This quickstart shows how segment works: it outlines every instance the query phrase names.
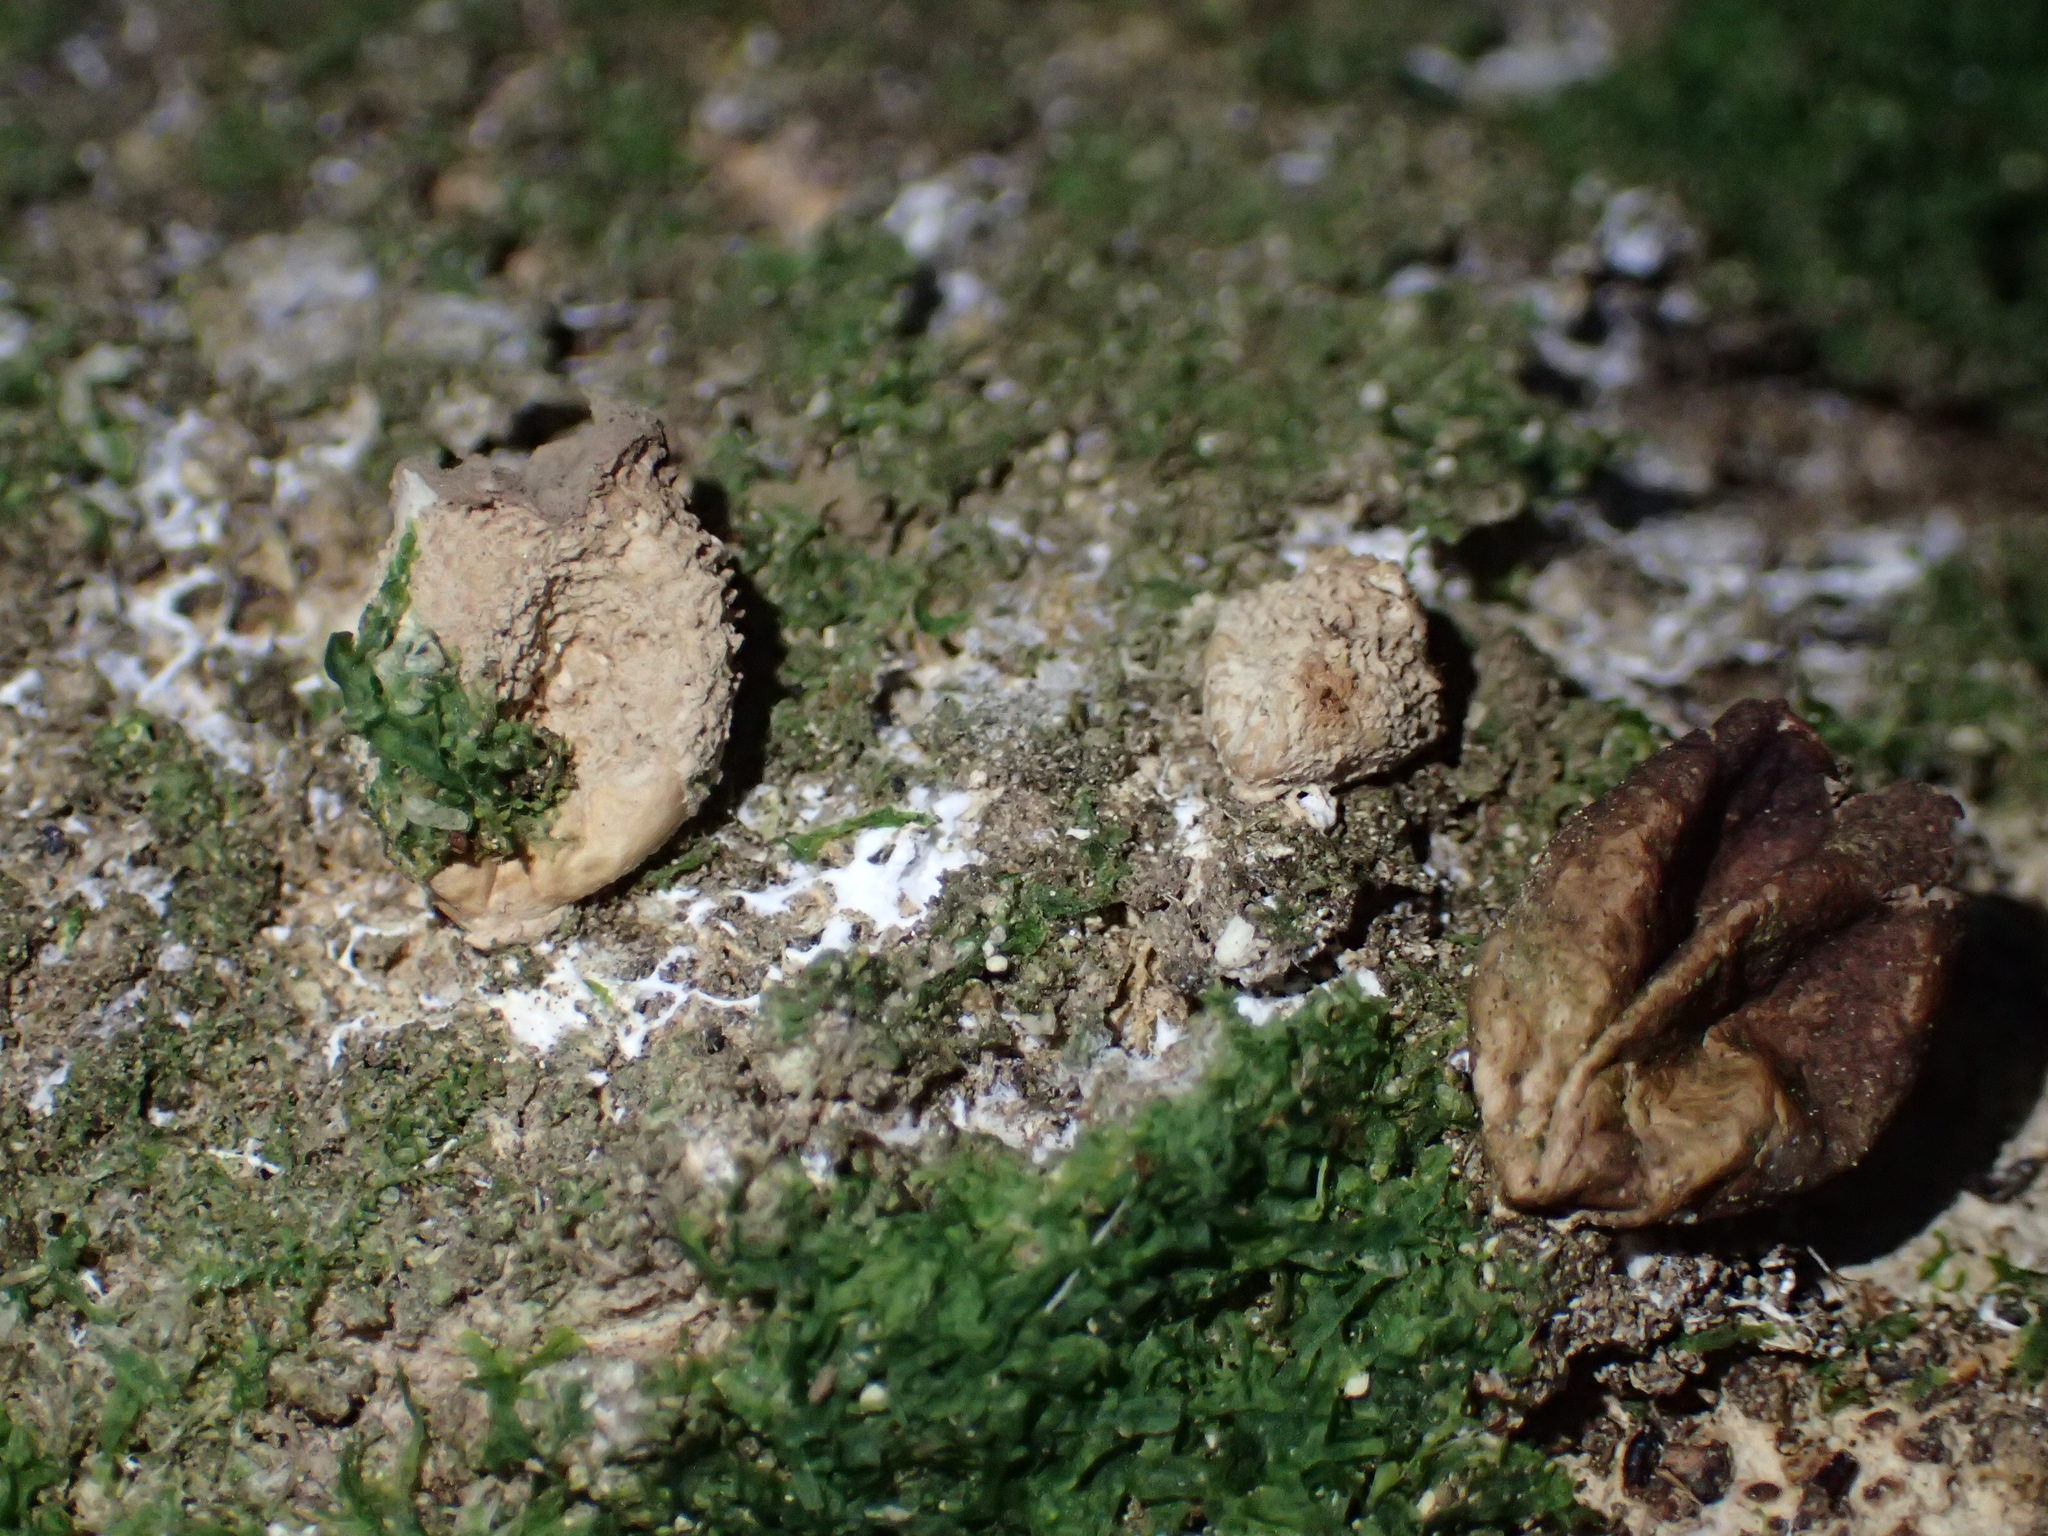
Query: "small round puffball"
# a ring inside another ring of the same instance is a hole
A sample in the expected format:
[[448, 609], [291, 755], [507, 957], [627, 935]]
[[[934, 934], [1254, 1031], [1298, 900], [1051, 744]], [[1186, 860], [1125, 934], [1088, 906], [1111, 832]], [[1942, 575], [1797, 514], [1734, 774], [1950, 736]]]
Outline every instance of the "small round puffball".
[[1223, 606], [1204, 658], [1203, 700], [1208, 733], [1238, 794], [1259, 802], [1302, 790], [1328, 790], [1395, 767], [1429, 745], [1439, 735], [1441, 683], [1428, 657], [1427, 620], [1398, 565], [1375, 558], [1327, 555], [1314, 559], [1299, 575], [1233, 598]]

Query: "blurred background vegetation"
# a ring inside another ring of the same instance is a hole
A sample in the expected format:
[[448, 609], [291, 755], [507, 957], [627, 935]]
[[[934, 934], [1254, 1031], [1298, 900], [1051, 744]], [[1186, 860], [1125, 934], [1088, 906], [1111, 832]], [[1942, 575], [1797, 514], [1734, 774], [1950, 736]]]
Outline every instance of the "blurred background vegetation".
[[[1517, 121], [1542, 144], [1562, 184], [1585, 172], [1676, 188], [1723, 254], [1742, 258], [1763, 295], [1809, 336], [1828, 372], [1845, 385], [1988, 415], [2037, 435], [2048, 430], [2048, 10], [1994, 0], [1682, 0], [1622, 12], [1618, 68]], [[1030, 125], [1004, 62], [1034, 52], [1076, 21], [1151, 8], [1120, 0], [1023, 16], [995, 0], [918, 0], [909, 8], [933, 27], [877, 28], [871, 7], [831, 0], [569, 0], [547, 7], [502, 0], [454, 0], [441, 7], [477, 65], [545, 40], [532, 34], [556, 26], [589, 56], [578, 179], [596, 201], [685, 172], [676, 145], [688, 107], [661, 83], [674, 77], [667, 22], [773, 24], [795, 47], [862, 77], [907, 49], [936, 74], [954, 151], [1000, 146]], [[319, 149], [314, 129], [323, 85], [356, 72], [364, 46], [420, 11], [414, 0], [195, 0], [178, 19], [219, 33], [223, 71], [203, 84], [214, 108], [196, 154], [200, 180], [245, 219], [304, 178]], [[1527, 3], [1299, 0], [1169, 0], [1164, 10], [1190, 38], [1227, 44], [1253, 93], [1332, 102], [1401, 77], [1405, 50], [1424, 41], [1469, 59], [1498, 44]], [[45, 198], [84, 179], [63, 124], [16, 111], [0, 122], [0, 203]], [[73, 0], [12, 0], [0, 9], [0, 62], [46, 58], [83, 19]], [[425, 153], [444, 131], [422, 101], [406, 113]], [[281, 110], [286, 96], [302, 97], [313, 111]]]
[[[1684, 0], [1625, 18], [1617, 68], [1520, 117], [1566, 179], [1592, 171], [1617, 184], [1647, 180], [1679, 191], [1720, 252], [1746, 258], [1764, 294], [1813, 337], [1826, 368], [1842, 383], [1924, 402], [1988, 412], [2037, 434], [2048, 430], [2048, 10], [1991, 0]], [[1245, 0], [1186, 0], [1181, 10], [1194, 25], [1243, 42], [1247, 70], [1264, 89], [1334, 101], [1400, 65], [1403, 49], [1424, 37], [1471, 59], [1502, 40], [1509, 7], [1456, 2], [1424, 9], [1315, 0], [1253, 5]]]
[[1572, 93], [1535, 121], [1561, 166], [1662, 183], [1678, 190], [1721, 248], [1747, 256], [1768, 295], [1815, 335], [1824, 364], [1839, 380], [1908, 398], [1990, 409], [2036, 433], [2048, 430], [2048, 10], [1991, 0], [1686, 0], [1661, 37], [1606, 78]]

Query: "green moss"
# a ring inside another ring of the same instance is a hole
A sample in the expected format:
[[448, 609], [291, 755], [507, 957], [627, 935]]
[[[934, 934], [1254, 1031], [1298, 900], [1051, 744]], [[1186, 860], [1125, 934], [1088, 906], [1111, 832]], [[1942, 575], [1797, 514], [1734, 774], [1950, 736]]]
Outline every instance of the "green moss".
[[1455, 238], [1440, 210], [1407, 205], [1403, 157], [1367, 142], [1335, 148], [1324, 181], [1310, 192], [1281, 187], [1257, 157], [1259, 148], [1205, 125], [1135, 118], [1056, 144], [1045, 191], [1065, 227], [1009, 301], [1026, 316], [1011, 365], [1031, 390], [1110, 434], [1118, 458], [1143, 461], [1162, 479], [1212, 479], [1212, 494], [1239, 498], [1245, 509], [1200, 546], [1189, 546], [1186, 509], [1173, 509], [1182, 548], [1210, 555], [1224, 541], [1270, 531], [1284, 501], [1334, 499], [1348, 489], [1376, 502], [1381, 517], [1444, 534], [1509, 516], [1530, 498], [1579, 486], [1605, 448], [1519, 387], [1520, 323], [1454, 283], [1411, 299], [1387, 301], [1380, 290], [1394, 272]]
[[785, 844], [793, 856], [802, 862], [814, 863], [828, 846], [863, 830], [932, 824], [933, 818], [925, 813], [889, 808], [881, 808], [835, 822], [823, 827], [785, 838]]
[[1622, 706], [1575, 698], [1566, 702], [1561, 732], [1574, 740], [1564, 772], [1556, 784], [1526, 807], [1538, 826], [1553, 829], [1565, 816], [1605, 795], [1646, 759], [1667, 743], [1666, 733], [1638, 711]]
[[1019, 410], [985, 399], [972, 381], [960, 375], [958, 347], [926, 333], [933, 297], [895, 237], [872, 227], [827, 230], [814, 251], [798, 253], [749, 242], [717, 265], [709, 294], [678, 322], [713, 344], [748, 346], [761, 352], [763, 389], [776, 404], [842, 445], [864, 482], [905, 508], [944, 509], [1012, 450], [1022, 425]]
[[10, 875], [0, 871], [0, 999], [4, 999], [6, 981], [27, 967], [33, 956], [35, 938], [41, 930], [42, 924], [26, 889]]
[[[0, 208], [49, 198], [71, 188], [83, 179], [72, 155], [67, 153], [62, 143], [32, 123], [0, 123]], [[6, 40], [0, 37], [0, 55], [4, 55]]]
[[257, 0], [216, 0], [221, 20], [229, 36], [240, 45], [259, 45], [297, 56], [297, 63], [310, 75], [353, 62], [362, 41], [374, 31], [398, 25], [416, 9], [404, 0], [343, 0], [318, 7], [280, 7]]
[[[281, 1002], [291, 982], [252, 939], [277, 897], [273, 834], [253, 784], [217, 769], [174, 725], [129, 712], [94, 736], [92, 755], [112, 794], [150, 820], [159, 862], [179, 871], [167, 906], [174, 931], [216, 955], [208, 965], [153, 972], [150, 921], [140, 946], [100, 946], [108, 974], [79, 980], [86, 1017], [100, 992], [147, 972], [120, 1027], [77, 1036], [54, 1114], [37, 1118], [16, 1102], [0, 1108], [9, 1179], [0, 1188], [0, 1299], [17, 1349], [1, 1391], [0, 1530], [63, 1531], [63, 1496], [80, 1478], [95, 1481], [123, 1512], [123, 1530], [255, 1530], [238, 1475], [245, 1441], [267, 1406], [270, 1359], [310, 1347], [312, 1313], [333, 1284], [386, 1284], [403, 1264], [415, 1223], [407, 1203], [460, 1176], [439, 1161], [462, 1155], [482, 1105], [502, 1089], [502, 1066], [450, 1035], [425, 1036], [403, 1055], [356, 1063], [331, 1097], [303, 1074], [305, 1026]], [[80, 1340], [92, 1367], [55, 1397], [36, 1339]], [[150, 1275], [150, 1284], [104, 1293], [96, 1275]]]
[[375, 1478], [365, 1473], [366, 1446], [355, 1436], [342, 1451], [336, 1484], [336, 1506], [326, 1522], [345, 1536], [425, 1536], [417, 1507], [427, 1442], [426, 1423], [413, 1398], [403, 1370], [399, 1370], [397, 1384], [410, 1419], [410, 1433], [397, 1458], [397, 1464], [390, 1478]]
[[641, 76], [607, 82], [595, 95], [586, 112], [587, 136], [586, 150], [591, 174], [603, 182], [622, 182], [631, 187], [660, 187], [689, 164], [677, 146], [686, 124], [687, 97]]
[[1671, 1341], [1670, 1348], [1703, 1357], [1731, 1350], [1747, 1352], [1749, 1346], [1773, 1339], [1778, 1335], [1774, 1325], [1729, 1322], [1717, 1324], [1695, 1332], [1682, 1333]]
[[[77, 436], [58, 418], [57, 405], [61, 362], [73, 340], [58, 327], [38, 327], [21, 353], [0, 367], [0, 527], [42, 524], [68, 481], [94, 472]], [[111, 527], [102, 509], [80, 501], [77, 515], [90, 520], [84, 541], [95, 554], [105, 552]]]
[[[1831, 1414], [1851, 1405], [1869, 1406], [1886, 1387], [1905, 1378], [1911, 1363], [1902, 1357], [1901, 1347], [1923, 1330], [1926, 1320], [1905, 1307], [1880, 1315], [1863, 1317], [1845, 1330], [1838, 1349], [1808, 1368], [1821, 1411]], [[1946, 1377], [1939, 1368], [1924, 1363], [1915, 1378]], [[1923, 1392], [1909, 1379], [1903, 1391], [1916, 1405]]]
[[[1512, 1384], [1531, 1368], [1530, 1331], [1546, 1300], [1535, 1280], [1489, 1260], [1484, 1227], [1452, 1171], [1474, 1113], [1441, 1064], [1448, 1035], [1407, 1031], [1349, 988], [1319, 994], [1287, 1021], [1256, 1031], [1218, 1012], [1222, 1057], [1200, 1089], [1085, 1133], [1071, 1155], [1048, 1172], [997, 1146], [975, 1144], [918, 1169], [866, 1158], [822, 1194], [796, 1173], [766, 1169], [717, 1222], [685, 1231], [705, 1279], [743, 1306], [739, 1335], [715, 1357], [686, 1359], [654, 1386], [655, 1432], [627, 1470], [592, 1487], [571, 1452], [590, 1427], [579, 1387], [541, 1393], [534, 1374], [578, 1347], [561, 1334], [522, 1360], [475, 1339], [465, 1343], [489, 1409], [484, 1439], [466, 1452], [480, 1468], [525, 1477], [506, 1519], [514, 1529], [862, 1531], [880, 1522], [914, 1532], [1018, 1531], [1453, 1532], [1565, 1529], [1575, 1514], [1568, 1476], [1534, 1451], [1488, 1430], [1474, 1381]], [[798, 1010], [835, 1007], [875, 957], [832, 957], [785, 998]], [[365, 1532], [403, 1530], [396, 1490], [354, 1491], [341, 1524]]]
[[634, 27], [609, 12], [564, 54], [559, 75], [559, 101], [566, 123], [565, 142], [549, 146], [545, 156], [526, 157], [515, 180], [514, 217], [527, 228], [589, 248], [658, 250], [684, 228], [695, 230], [700, 221], [691, 195], [703, 182], [702, 170], [683, 147], [693, 98], [667, 50], [675, 17], [650, 17], [650, 24]]
[[[1113, 551], [1112, 590], [1190, 592], [1188, 558], [1210, 562], [1201, 582], [1226, 583], [1231, 553], [1275, 531], [1292, 505], [1363, 492], [1375, 514], [1449, 539], [1584, 483], [1608, 446], [1520, 387], [1518, 319], [1454, 285], [1414, 300], [1386, 301], [1374, 289], [1411, 252], [1408, 236], [1370, 194], [1395, 169], [1361, 160], [1332, 173], [1329, 197], [1287, 199], [1237, 145], [1201, 140], [1163, 176], [1126, 174], [1149, 139], [1129, 126], [1072, 136], [1050, 169], [1046, 194], [1062, 236], [1038, 240], [1002, 296], [1012, 316], [991, 340], [1011, 391], [984, 391], [986, 364], [912, 325], [918, 292], [913, 265], [886, 235], [830, 235], [808, 256], [749, 248], [723, 262], [703, 301], [678, 318], [709, 352], [752, 352], [762, 364], [753, 390], [802, 426], [760, 435], [742, 422], [713, 439], [707, 470], [740, 505], [741, 565], [775, 609], [785, 652], [779, 674], [790, 695], [776, 710], [773, 756], [798, 772], [855, 761], [873, 738], [879, 671], [923, 635], [941, 639], [970, 614], [981, 590], [1015, 574], [1019, 554], [960, 504], [1005, 480], [1019, 447], [1060, 425], [1102, 431], [1112, 471], [1129, 468], [1146, 488]], [[795, 465], [827, 454], [881, 507], [858, 542], [823, 519], [787, 480]], [[1301, 280], [1269, 284], [1239, 281], [1227, 243], [1282, 230]], [[1024, 492], [1014, 507], [1024, 525], [1059, 513], [1058, 493]], [[1094, 243], [1136, 242], [1136, 255], [1105, 261]]]
[[76, 11], [66, 0], [17, 0], [0, 13], [0, 60], [12, 64], [28, 60], [54, 46], [75, 23]]
[[2037, 1386], [2048, 1377], [2048, 1274], [2014, 1265], [2002, 1256], [1992, 1258], [1995, 1278], [1993, 1292], [2019, 1302], [2027, 1309], [2028, 1318], [2016, 1341], [2010, 1368], [2024, 1383]]
[[212, 113], [195, 147], [195, 167], [200, 184], [220, 197], [228, 208], [245, 215], [248, 209], [273, 204], [302, 188], [318, 148], [310, 121], [287, 126], [273, 122], [261, 99], [231, 100]]
[[93, 739], [94, 764], [113, 781], [117, 793], [142, 802], [163, 858], [177, 874], [166, 902], [172, 930], [179, 938], [209, 952], [226, 953], [246, 943], [274, 915], [280, 888], [280, 867], [272, 844], [253, 823], [261, 792], [253, 782], [217, 769], [175, 724], [132, 709], [100, 729]]
[[[1005, 934], [995, 947], [1013, 959], [1028, 960], [1040, 953], [1052, 938], [1081, 919], [1108, 909], [1118, 901], [1122, 886], [1131, 871], [1123, 856], [1132, 841], [1129, 829], [1100, 818], [1091, 795], [1084, 790], [1071, 808], [1071, 829], [1087, 834], [1066, 855], [1079, 861], [1075, 878], [1061, 879], [1056, 868], [1042, 868], [1029, 876], [998, 876], [999, 900], [982, 904], [993, 924], [1003, 926]], [[992, 931], [978, 938], [993, 939]]]
[[1498, 8], [1469, 0], [1434, 3], [1391, 0], [1363, 7], [1340, 0], [1177, 0], [1169, 8], [1193, 34], [1227, 42], [1245, 74], [1264, 91], [1316, 101], [1337, 101], [1395, 81], [1405, 51], [1420, 41], [1436, 41], [1463, 55], [1477, 52], [1501, 37]]
[[[135, 1027], [73, 1054], [56, 1115], [34, 1120], [12, 1104], [0, 1112], [11, 1172], [0, 1192], [0, 1311], [12, 1312], [15, 1344], [68, 1334], [84, 1342], [98, 1365], [68, 1390], [66, 1417], [27, 1441], [0, 1419], [0, 1501], [9, 1475], [46, 1485], [39, 1513], [79, 1477], [97, 1481], [135, 1529], [257, 1528], [274, 1513], [241, 1487], [244, 1445], [265, 1420], [272, 1359], [313, 1347], [313, 1312], [331, 1291], [344, 1286], [388, 1289], [416, 1248], [420, 1200], [434, 1204], [447, 1237], [461, 1237], [460, 1209], [475, 1188], [456, 1165], [478, 1132], [477, 1117], [504, 1085], [499, 1063], [450, 1035], [423, 1035], [399, 1055], [354, 1061], [331, 1095], [301, 1073], [303, 1027], [273, 1001], [287, 981], [245, 950], [241, 970], [206, 967], [155, 978]], [[22, 1368], [0, 1387], [0, 1412], [42, 1408], [50, 1401], [50, 1378]], [[146, 1274], [149, 1282], [105, 1298], [87, 1272]]]
[[472, 1136], [479, 1106], [493, 1099], [505, 1086], [503, 1067], [479, 1050], [450, 1048], [437, 1054], [432, 1072], [414, 1073], [410, 1062], [384, 1056], [352, 1066], [344, 1098], [351, 1120], [365, 1129], [356, 1154], [375, 1179], [395, 1184], [411, 1178]]
[[73, 1527], [68, 1511], [61, 1502], [61, 1492], [68, 1482], [68, 1471], [60, 1461], [45, 1454], [36, 1436], [23, 1424], [17, 1423], [0, 1407], [0, 1531], [10, 1536], [67, 1536]]
[[1542, 125], [1566, 165], [1676, 186], [1726, 248], [1751, 258], [1772, 297], [1817, 334], [1836, 374], [1854, 382], [2000, 401], [2041, 422], [2048, 371], [2048, 101], [2048, 19], [2038, 9], [1990, 0], [1824, 0], [1791, 8], [1765, 0], [1688, 0], [1657, 44], [1548, 114]]
[[[833, 529], [777, 478], [789, 447], [761, 440], [743, 426], [719, 435], [709, 456], [711, 473], [744, 510], [737, 526], [738, 564], [773, 609], [783, 652], [778, 676], [785, 693], [772, 712], [771, 758], [793, 772], [857, 762], [874, 738], [879, 673], [908, 644], [937, 590], [958, 602], [977, 584], [942, 536], [915, 563], [857, 543]], [[946, 455], [946, 419], [930, 399], [940, 373], [910, 340], [890, 329], [887, 311], [910, 266], [886, 236], [829, 237], [817, 254], [799, 257], [755, 248], [726, 263], [704, 326], [716, 337], [750, 326], [758, 335], [765, 309], [772, 355], [766, 389], [796, 410], [821, 393], [834, 403], [824, 431], [848, 445], [863, 445], [852, 465], [871, 495], [893, 499], [901, 517], [942, 518], [954, 502], [950, 480], [967, 471]], [[964, 592], [948, 579], [967, 575]]]
[[511, 716], [490, 690], [462, 684], [458, 659], [406, 615], [415, 542], [410, 531], [401, 539], [378, 591], [364, 611], [356, 633], [331, 635], [326, 650], [326, 672], [342, 692], [344, 721], [368, 744], [377, 764], [365, 797], [395, 863], [423, 881], [457, 858], [478, 861], [518, 857], [545, 836], [547, 824], [572, 783], [569, 748], [555, 733]]
[[980, 972], [979, 954], [951, 965], [919, 968], [904, 955], [828, 954], [764, 998], [763, 1019], [773, 1038], [813, 1048], [821, 1081], [875, 1107], [918, 1101], [934, 1085], [956, 1076], [964, 1065], [957, 1030], [950, 1029], [961, 989]]
[[707, 866], [719, 855], [720, 845], [712, 839], [693, 837], [687, 841], [679, 853], [663, 862], [653, 864], [635, 879], [635, 888], [643, 890], [665, 890]]
[[766, 493], [751, 498], [750, 511], [740, 529], [740, 567], [774, 603], [778, 620], [786, 635], [818, 635], [828, 628], [847, 626], [850, 645], [885, 643], [912, 617], [912, 604], [923, 584], [918, 573], [908, 566], [873, 554], [828, 531], [819, 517]]
[[[875, 739], [879, 677], [888, 664], [910, 647], [916, 632], [947, 628], [947, 620], [930, 614], [928, 595], [958, 563], [946, 559], [948, 536], [936, 535], [928, 558], [915, 563], [872, 553], [827, 529], [820, 517], [765, 494], [753, 497], [739, 528], [738, 564], [775, 611], [783, 653], [778, 678], [784, 693], [771, 714], [770, 752], [779, 765], [796, 772], [856, 762]], [[957, 586], [947, 594], [954, 602], [964, 595]]]
[[1460, 795], [1474, 802], [1496, 801], [1503, 814], [1496, 827], [1514, 826], [1511, 844], [1498, 849], [1505, 898], [1527, 872], [1528, 858], [1565, 816], [1604, 795], [1667, 741], [1665, 733], [1636, 711], [1569, 692], [1551, 663], [1519, 636], [1509, 632], [1486, 644], [1476, 658], [1478, 681], [1465, 754], [1450, 780]]
[[1057, 1170], [1044, 1174], [1003, 1150], [969, 1149], [897, 1183], [854, 1174], [822, 1197], [799, 1183], [771, 1222], [736, 1220], [698, 1250], [706, 1275], [759, 1313], [726, 1355], [685, 1368], [676, 1437], [649, 1476], [663, 1506], [697, 1530], [854, 1531], [881, 1519], [910, 1532], [1180, 1530], [1398, 1531], [1552, 1527], [1572, 1508], [1568, 1479], [1535, 1453], [1488, 1433], [1471, 1395], [1475, 1374], [1525, 1371], [1533, 1292], [1485, 1264], [1445, 1137], [1470, 1125], [1470, 1105], [1441, 1072], [1442, 1039], [1400, 1035], [1376, 1004], [1340, 990], [1264, 1032], [1229, 1024], [1225, 1057], [1195, 1094], [1148, 1108], [1132, 1124], [1092, 1129]]
[[547, 1446], [526, 1425], [519, 1412], [520, 1403], [531, 1395], [528, 1378], [545, 1367], [580, 1353], [582, 1342], [569, 1330], [557, 1329], [532, 1353], [521, 1358], [496, 1347], [471, 1331], [458, 1341], [475, 1374], [463, 1385], [485, 1397], [488, 1429], [478, 1453], [478, 1464], [487, 1472], [500, 1474], [522, 1470], [528, 1461], [559, 1456], [565, 1441], [587, 1425], [587, 1417], [579, 1414], [580, 1395], [557, 1401], [557, 1429]]

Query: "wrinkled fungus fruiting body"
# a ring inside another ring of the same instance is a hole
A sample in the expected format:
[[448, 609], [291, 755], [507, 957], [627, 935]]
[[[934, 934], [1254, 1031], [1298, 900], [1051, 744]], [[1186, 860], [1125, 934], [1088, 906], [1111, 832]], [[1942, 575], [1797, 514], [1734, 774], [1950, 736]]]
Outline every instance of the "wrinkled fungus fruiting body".
[[589, 425], [536, 451], [523, 465], [476, 458], [444, 471], [408, 461], [393, 476], [395, 525], [382, 584], [356, 633], [330, 642], [329, 670], [343, 690], [345, 715], [369, 746], [368, 801], [397, 863], [428, 883], [434, 901], [480, 947], [531, 940], [552, 929], [567, 906], [631, 872], [699, 808], [716, 775], [731, 721], [736, 646], [724, 549], [692, 517], [660, 424], [643, 413], [607, 408]]
[[1611, 793], [1566, 821], [1478, 960], [1470, 999], [1475, 1081], [1491, 1163], [1509, 1203], [1538, 1211], [1582, 1210], [1615, 1227], [1734, 1214], [1807, 1189], [1857, 1163], [1894, 1115], [1919, 1069], [1960, 932], [1961, 900], [1951, 889], [1956, 802], [1932, 787], [1907, 782], [1847, 799], [1826, 746], [1780, 702], [1746, 701], [1650, 758]]
[[1397, 564], [1369, 557], [1319, 556], [1294, 578], [1262, 587], [1224, 604], [1204, 658], [1203, 706], [1209, 734], [1235, 790], [1245, 798], [1263, 802], [1296, 792], [1321, 793], [1395, 767], [1428, 746], [1440, 732], [1440, 683], [1428, 656], [1428, 621]]

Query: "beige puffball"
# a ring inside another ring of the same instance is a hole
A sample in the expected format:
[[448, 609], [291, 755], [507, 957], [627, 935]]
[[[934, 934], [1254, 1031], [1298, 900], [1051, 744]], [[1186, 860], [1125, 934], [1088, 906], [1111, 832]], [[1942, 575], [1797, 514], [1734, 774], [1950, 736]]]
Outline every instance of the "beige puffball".
[[1430, 744], [1440, 732], [1440, 682], [1428, 658], [1426, 617], [1398, 566], [1378, 559], [1337, 554], [1316, 556], [1299, 575], [1241, 595], [1224, 604], [1205, 654], [1203, 696], [1208, 732], [1236, 792], [1256, 802], [1301, 792], [1304, 812], [1321, 825], [1334, 818], [1328, 791], [1399, 765]]
[[434, 902], [480, 947], [533, 940], [554, 928], [565, 908], [633, 871], [699, 809], [716, 777], [731, 723], [738, 635], [730, 620], [731, 593], [723, 546], [692, 517], [660, 423], [645, 412], [613, 407], [570, 436], [543, 446], [522, 466], [478, 458], [444, 471], [409, 461], [393, 475], [396, 525], [387, 563], [408, 526], [415, 538], [409, 615], [457, 658], [463, 683], [490, 689], [517, 714], [568, 742], [573, 783], [545, 831], [521, 859], [450, 863], [429, 881]]

